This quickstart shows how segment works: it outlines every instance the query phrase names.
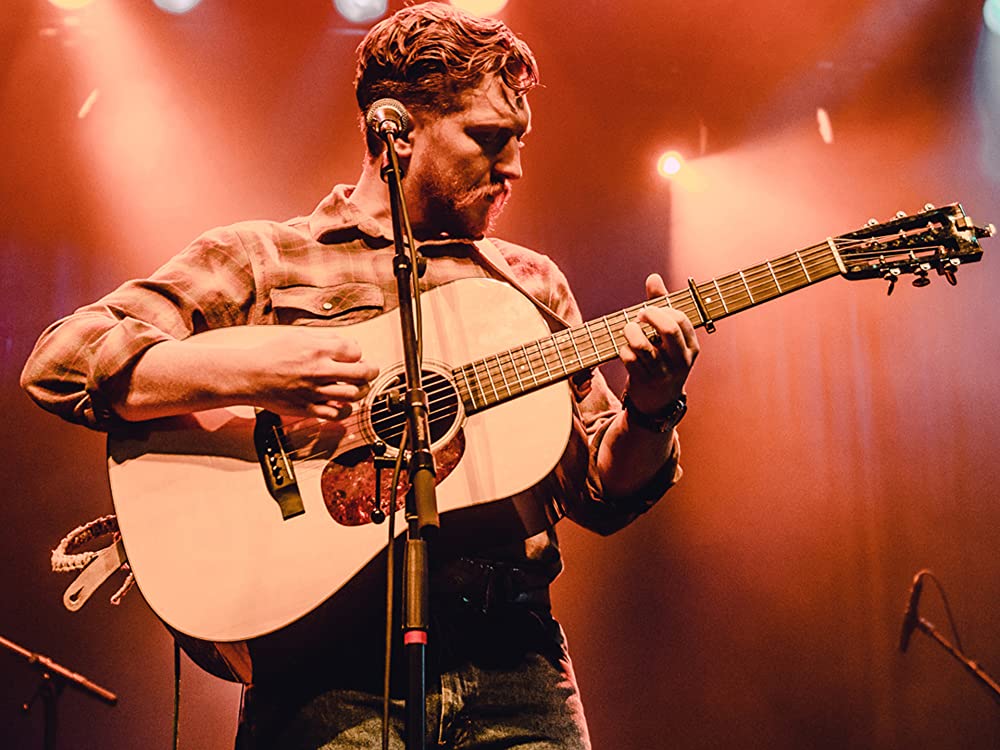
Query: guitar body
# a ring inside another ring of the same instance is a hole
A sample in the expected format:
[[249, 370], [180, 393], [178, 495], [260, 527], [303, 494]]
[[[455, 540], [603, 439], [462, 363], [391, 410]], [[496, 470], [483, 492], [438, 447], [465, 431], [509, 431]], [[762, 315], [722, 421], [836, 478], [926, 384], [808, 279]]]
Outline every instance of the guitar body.
[[[268, 490], [254, 443], [255, 413], [249, 407], [209, 410], [181, 417], [143, 423], [109, 437], [109, 475], [114, 504], [128, 559], [138, 585], [151, 608], [172, 630], [199, 641], [241, 643], [279, 630], [308, 614], [342, 588], [387, 545], [386, 526], [368, 522], [369, 499], [351, 499], [374, 487], [374, 470], [368, 457], [373, 408], [398, 379], [402, 357], [397, 311], [340, 330], [360, 341], [366, 357], [382, 370], [364, 404], [345, 422], [284, 419], [284, 429], [304, 512], [286, 518]], [[527, 536], [554, 522], [552, 511], [515, 498], [510, 504], [496, 503], [528, 490], [558, 466], [572, 429], [572, 395], [566, 382], [558, 382], [470, 415], [460, 408], [453, 426], [431, 446], [437, 461], [444, 455], [445, 471], [438, 470], [437, 501], [446, 528], [449, 512], [481, 505], [491, 524], [501, 516]], [[507, 285], [489, 279], [465, 279], [422, 294], [425, 373], [450, 374], [452, 367], [549, 333], [533, 304]], [[241, 328], [248, 347], [262, 336], [281, 335], [281, 325]], [[209, 342], [214, 331], [190, 339]], [[400, 510], [396, 529], [406, 530]]]

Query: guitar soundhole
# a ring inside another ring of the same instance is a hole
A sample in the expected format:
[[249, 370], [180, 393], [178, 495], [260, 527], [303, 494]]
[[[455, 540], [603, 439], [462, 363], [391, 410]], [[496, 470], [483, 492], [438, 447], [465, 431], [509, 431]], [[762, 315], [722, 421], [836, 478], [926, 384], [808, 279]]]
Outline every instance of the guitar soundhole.
[[[406, 418], [403, 399], [403, 376], [398, 376], [384, 386], [379, 395], [373, 401], [370, 414], [371, 426], [379, 440], [398, 450], [402, 438]], [[424, 390], [427, 395], [429, 413], [428, 417], [432, 444], [442, 439], [454, 425], [459, 413], [459, 396], [453, 384], [441, 373], [424, 370], [422, 376]]]
[[[334, 521], [344, 526], [356, 526], [370, 523], [375, 504], [376, 475], [371, 446], [363, 446], [336, 456], [325, 466], [321, 479], [321, 490], [327, 510]], [[460, 413], [458, 395], [452, 383], [444, 376], [435, 372], [424, 371], [422, 377], [428, 401], [430, 430], [437, 482], [442, 482], [458, 464], [464, 454], [465, 440], [461, 431], [457, 431], [447, 442], [440, 443], [456, 425]], [[372, 402], [370, 417], [371, 427], [377, 439], [398, 450], [403, 435], [405, 416], [402, 400], [402, 376], [386, 384]], [[408, 479], [404, 471], [394, 492], [391, 483], [393, 471], [391, 466], [380, 473], [382, 511], [399, 510], [404, 506]]]

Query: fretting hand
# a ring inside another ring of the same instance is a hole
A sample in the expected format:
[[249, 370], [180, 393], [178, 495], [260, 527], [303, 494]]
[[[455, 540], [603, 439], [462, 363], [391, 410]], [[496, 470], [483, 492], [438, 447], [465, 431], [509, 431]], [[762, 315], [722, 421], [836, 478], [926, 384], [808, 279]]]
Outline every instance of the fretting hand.
[[[627, 343], [619, 348], [619, 355], [628, 373], [628, 394], [636, 408], [648, 415], [656, 415], [672, 405], [683, 393], [686, 380], [698, 354], [699, 347], [694, 328], [686, 315], [676, 309], [649, 306], [640, 310], [637, 321], [628, 322], [623, 331]], [[647, 300], [666, 296], [666, 288], [660, 274], [651, 274], [645, 281]], [[649, 337], [645, 334], [640, 322], [649, 326], [653, 332]]]

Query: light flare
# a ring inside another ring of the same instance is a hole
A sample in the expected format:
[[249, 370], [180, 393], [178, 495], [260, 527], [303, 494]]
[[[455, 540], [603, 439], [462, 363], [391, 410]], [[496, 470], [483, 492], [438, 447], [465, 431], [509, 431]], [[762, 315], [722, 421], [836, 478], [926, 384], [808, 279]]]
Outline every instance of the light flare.
[[491, 16], [496, 14], [503, 10], [507, 4], [507, 0], [451, 0], [451, 4], [457, 8], [479, 16]]

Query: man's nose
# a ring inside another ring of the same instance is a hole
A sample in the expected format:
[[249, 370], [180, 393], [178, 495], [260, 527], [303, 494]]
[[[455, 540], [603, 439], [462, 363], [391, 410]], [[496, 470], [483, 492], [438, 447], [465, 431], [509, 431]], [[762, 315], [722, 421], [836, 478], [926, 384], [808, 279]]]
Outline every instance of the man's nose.
[[506, 179], [513, 180], [519, 179], [523, 174], [520, 154], [521, 150], [521, 146], [519, 142], [516, 138], [511, 138], [505, 146], [500, 154], [495, 166], [495, 172]]

